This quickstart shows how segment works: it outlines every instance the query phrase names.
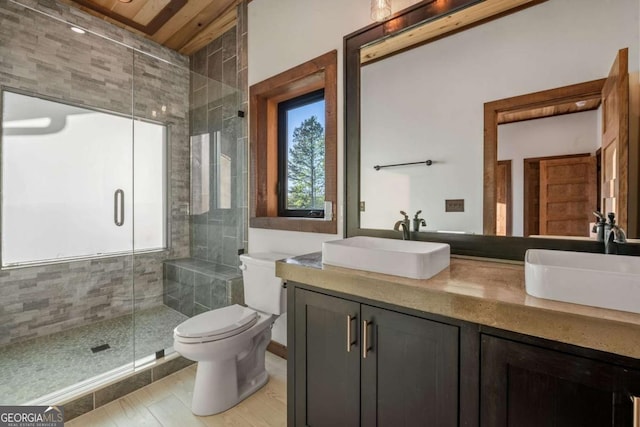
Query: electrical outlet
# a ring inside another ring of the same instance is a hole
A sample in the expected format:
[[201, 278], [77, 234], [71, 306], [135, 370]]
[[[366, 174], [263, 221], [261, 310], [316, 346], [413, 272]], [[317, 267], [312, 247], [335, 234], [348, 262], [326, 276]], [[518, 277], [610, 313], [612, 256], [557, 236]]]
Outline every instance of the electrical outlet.
[[365, 201], [361, 201], [360, 200], [359, 207], [360, 212], [365, 212]]
[[446, 199], [445, 202], [445, 212], [464, 212], [464, 199]]

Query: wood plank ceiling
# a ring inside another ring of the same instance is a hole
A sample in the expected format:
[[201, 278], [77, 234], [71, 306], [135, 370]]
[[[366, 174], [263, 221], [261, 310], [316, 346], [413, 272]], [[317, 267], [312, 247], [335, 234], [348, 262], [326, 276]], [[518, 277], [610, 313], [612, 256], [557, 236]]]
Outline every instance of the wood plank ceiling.
[[236, 23], [237, 16], [236, 7], [240, 0], [131, 0], [127, 3], [120, 0], [61, 0], [65, 3], [81, 9], [86, 12], [155, 41], [160, 44], [186, 55], [192, 54], [233, 27]]

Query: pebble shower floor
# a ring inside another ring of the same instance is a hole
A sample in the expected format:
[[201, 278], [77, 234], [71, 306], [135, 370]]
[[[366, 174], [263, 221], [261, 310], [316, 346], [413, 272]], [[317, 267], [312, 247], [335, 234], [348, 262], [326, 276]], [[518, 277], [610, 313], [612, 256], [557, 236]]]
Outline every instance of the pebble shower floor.
[[[54, 334], [0, 347], [0, 405], [22, 404], [130, 363], [134, 360], [134, 343], [133, 336], [135, 332], [135, 360], [148, 356], [173, 345], [173, 329], [188, 317], [165, 306], [160, 306], [135, 312], [135, 329], [130, 315], [90, 324]], [[108, 344], [109, 348], [93, 353], [92, 348]]]

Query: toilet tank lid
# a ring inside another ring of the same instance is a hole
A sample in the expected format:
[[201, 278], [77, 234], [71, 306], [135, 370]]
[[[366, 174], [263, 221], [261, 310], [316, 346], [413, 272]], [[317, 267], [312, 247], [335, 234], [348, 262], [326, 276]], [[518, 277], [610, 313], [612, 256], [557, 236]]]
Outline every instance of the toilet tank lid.
[[263, 252], [261, 253], [256, 253], [244, 254], [240, 255], [240, 260], [244, 263], [252, 263], [270, 265], [274, 265], [275, 261], [286, 258], [290, 257], [293, 255], [283, 253], [273, 252]]

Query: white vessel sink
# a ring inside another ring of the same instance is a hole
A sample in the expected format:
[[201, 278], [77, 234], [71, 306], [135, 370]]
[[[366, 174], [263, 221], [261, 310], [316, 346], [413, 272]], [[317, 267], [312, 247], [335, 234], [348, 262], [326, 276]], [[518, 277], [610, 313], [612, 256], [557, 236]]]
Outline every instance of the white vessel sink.
[[450, 265], [450, 248], [448, 244], [426, 242], [397, 240], [362, 236], [350, 238], [323, 243], [322, 251], [323, 263], [343, 267], [417, 279], [426, 279], [432, 277]]
[[525, 257], [525, 287], [528, 294], [536, 297], [631, 312], [640, 313], [640, 257], [549, 250], [529, 249]]

